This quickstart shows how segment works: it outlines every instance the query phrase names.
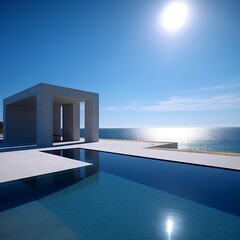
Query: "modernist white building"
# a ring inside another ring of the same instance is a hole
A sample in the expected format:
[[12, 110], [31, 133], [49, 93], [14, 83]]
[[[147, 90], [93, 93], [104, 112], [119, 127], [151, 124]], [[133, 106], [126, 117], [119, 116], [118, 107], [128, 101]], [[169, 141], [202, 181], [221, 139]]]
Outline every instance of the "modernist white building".
[[[80, 102], [85, 102], [85, 142], [94, 142], [99, 140], [99, 94], [73, 89], [41, 83], [37, 85], [4, 99], [3, 104], [4, 136], [4, 141], [8, 143], [13, 143], [36, 144], [39, 146], [51, 146], [54, 141], [59, 141], [62, 136], [64, 141], [70, 141], [79, 140], [80, 136]], [[61, 129], [61, 120], [62, 122], [63, 132]]]

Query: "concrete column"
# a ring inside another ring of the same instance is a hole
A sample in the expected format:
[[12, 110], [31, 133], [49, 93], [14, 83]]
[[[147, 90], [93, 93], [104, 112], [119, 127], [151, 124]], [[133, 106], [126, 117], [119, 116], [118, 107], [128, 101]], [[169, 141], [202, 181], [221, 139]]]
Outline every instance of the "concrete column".
[[53, 107], [53, 140], [54, 142], [58, 142], [61, 141], [61, 133], [62, 135], [61, 130], [61, 105], [57, 104], [54, 104]]
[[79, 140], [80, 136], [80, 107], [79, 103], [72, 103], [74, 104], [69, 104], [63, 105], [63, 140], [66, 141], [75, 141]]
[[37, 129], [37, 141], [36, 141], [38, 146], [52, 146], [53, 140], [53, 100], [51, 95], [41, 93], [37, 95], [37, 105], [36, 103], [37, 119], [36, 117], [37, 123], [36, 127]]
[[85, 141], [88, 142], [92, 142], [99, 141], [99, 102], [98, 97], [93, 100], [85, 102]]
[[76, 140], [79, 141], [80, 137], [80, 103], [74, 103], [73, 106], [73, 140], [76, 141]]

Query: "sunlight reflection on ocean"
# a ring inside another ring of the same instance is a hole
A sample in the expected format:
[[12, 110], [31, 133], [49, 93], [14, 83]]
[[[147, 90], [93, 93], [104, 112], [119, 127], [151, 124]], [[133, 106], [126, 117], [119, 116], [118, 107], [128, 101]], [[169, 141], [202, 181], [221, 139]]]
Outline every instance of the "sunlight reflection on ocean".
[[240, 128], [236, 127], [228, 128], [151, 128], [145, 129], [141, 128], [118, 128], [100, 129], [100, 138], [117, 139], [136, 140], [143, 141], [178, 142], [178, 148], [181, 149], [204, 150], [212, 151], [216, 151], [235, 152], [240, 153]]

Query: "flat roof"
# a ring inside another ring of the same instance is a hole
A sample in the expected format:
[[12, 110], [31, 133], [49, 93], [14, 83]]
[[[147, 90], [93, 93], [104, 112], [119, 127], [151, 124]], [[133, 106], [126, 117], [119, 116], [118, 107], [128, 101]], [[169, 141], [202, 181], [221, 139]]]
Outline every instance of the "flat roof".
[[77, 102], [91, 99], [96, 98], [98, 98], [99, 94], [97, 93], [74, 89], [60, 86], [44, 83], [40, 83], [38, 84], [8, 97], [4, 99], [5, 104], [10, 104], [23, 101], [23, 104], [28, 104], [33, 98], [35, 96], [39, 94], [46, 93], [53, 96], [54, 98], [53, 100], [57, 102], [61, 102], [65, 103], [72, 102]]
[[152, 142], [146, 142], [122, 140], [100, 139], [100, 142], [88, 143], [84, 143], [83, 140], [74, 142], [57, 143], [53, 147], [41, 149], [42, 148], [37, 148], [29, 150], [25, 150], [5, 152], [0, 153], [0, 183], [30, 177], [77, 168], [84, 167], [92, 164], [87, 163], [53, 155], [41, 152], [43, 150], [78, 148], [101, 151], [134, 156], [150, 158], [181, 163], [193, 164], [197, 165], [235, 170], [240, 170], [240, 154], [230, 154], [210, 152], [195, 152], [160, 148], [165, 146], [170, 143]]

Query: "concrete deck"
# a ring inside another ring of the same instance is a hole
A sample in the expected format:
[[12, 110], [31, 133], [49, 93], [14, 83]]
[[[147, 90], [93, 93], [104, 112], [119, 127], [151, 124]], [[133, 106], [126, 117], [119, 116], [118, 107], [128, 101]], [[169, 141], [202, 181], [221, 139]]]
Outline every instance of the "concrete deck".
[[180, 150], [182, 151], [177, 150], [160, 148], [165, 146], [169, 143], [147, 142], [116, 140], [112, 140], [102, 139], [98, 142], [92, 143], [85, 143], [80, 141], [65, 143], [59, 143], [50, 148], [25, 150], [6, 152], [0, 153], [0, 183], [39, 175], [71, 169], [87, 166], [91, 164], [45, 153], [39, 151], [43, 150], [58, 149], [79, 148], [102, 151], [106, 152], [122, 154], [141, 157], [152, 158], [162, 160], [172, 161], [182, 163], [194, 164], [213, 167], [236, 170], [240, 170], [240, 154], [228, 155], [216, 153], [207, 153], [191, 152]]

